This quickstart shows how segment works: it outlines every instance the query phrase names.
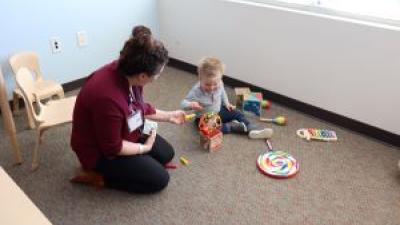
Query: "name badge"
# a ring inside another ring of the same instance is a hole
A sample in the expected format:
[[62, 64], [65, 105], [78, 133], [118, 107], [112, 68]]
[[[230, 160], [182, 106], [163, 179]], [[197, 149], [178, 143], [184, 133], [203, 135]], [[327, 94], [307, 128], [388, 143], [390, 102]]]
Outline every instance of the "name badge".
[[140, 110], [136, 110], [138, 111], [134, 111], [127, 119], [127, 121], [129, 132], [131, 132], [137, 129], [143, 125], [143, 123], [142, 114]]

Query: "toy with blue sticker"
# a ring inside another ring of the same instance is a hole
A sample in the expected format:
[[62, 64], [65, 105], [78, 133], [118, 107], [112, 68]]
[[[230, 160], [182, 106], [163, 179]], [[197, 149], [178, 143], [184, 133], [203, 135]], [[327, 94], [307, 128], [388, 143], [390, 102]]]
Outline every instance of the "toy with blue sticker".
[[274, 123], [272, 124], [283, 126], [287, 124], [287, 119], [283, 116], [278, 116], [274, 118], [263, 118], [261, 117], [262, 113], [262, 109], [267, 110], [272, 106], [271, 101], [265, 99], [264, 100], [261, 92], [251, 92], [251, 90], [247, 87], [238, 87], [234, 89], [236, 97], [236, 106], [244, 112], [247, 112], [258, 117], [259, 117], [260, 121]]
[[248, 94], [246, 94], [244, 95], [243, 104], [243, 110], [249, 112], [250, 112], [259, 117], [261, 116], [262, 104], [263, 99], [262, 97], [262, 93], [256, 92], [252, 92]]

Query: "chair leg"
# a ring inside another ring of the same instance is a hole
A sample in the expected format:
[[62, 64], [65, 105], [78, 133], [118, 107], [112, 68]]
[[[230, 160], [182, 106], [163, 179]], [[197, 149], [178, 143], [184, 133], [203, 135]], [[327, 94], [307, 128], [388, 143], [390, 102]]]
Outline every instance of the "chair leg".
[[11, 136], [10, 134], [10, 138], [13, 150], [14, 150], [16, 162], [18, 164], [22, 164], [22, 158], [20, 150], [16, 137], [16, 133], [14, 130]]
[[37, 136], [36, 138], [36, 142], [33, 153], [32, 170], [33, 171], [35, 171], [38, 167], [39, 163], [38, 152], [40, 144], [42, 141], [42, 137], [44, 130], [40, 129], [42, 128], [37, 127], [36, 131]]
[[13, 92], [13, 111], [15, 115], [18, 114], [19, 110], [19, 97], [20, 97], [17, 93]]
[[29, 105], [27, 104], [30, 104], [26, 102], [24, 98], [25, 107], [28, 123], [28, 124], [29, 129], [34, 129], [36, 126], [34, 121], [33, 116], [30, 110], [29, 109]]
[[17, 164], [21, 164], [22, 162], [22, 158], [20, 150], [17, 139], [16, 130], [14, 121], [11, 110], [10, 109], [7, 101], [4, 102], [0, 102], [0, 106], [1, 112], [3, 118], [3, 122], [5, 129], [5, 130], [9, 137], [11, 144], [12, 149], [14, 152], [15, 159]]

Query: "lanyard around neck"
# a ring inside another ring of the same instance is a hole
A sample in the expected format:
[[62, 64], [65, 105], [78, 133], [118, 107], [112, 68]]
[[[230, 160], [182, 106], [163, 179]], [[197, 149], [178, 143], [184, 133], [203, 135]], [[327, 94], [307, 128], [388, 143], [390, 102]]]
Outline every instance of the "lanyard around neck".
[[131, 103], [136, 102], [143, 103], [143, 99], [137, 88], [134, 88], [134, 90], [131, 86], [129, 89], [129, 96], [128, 100], [129, 104], [133, 104]]

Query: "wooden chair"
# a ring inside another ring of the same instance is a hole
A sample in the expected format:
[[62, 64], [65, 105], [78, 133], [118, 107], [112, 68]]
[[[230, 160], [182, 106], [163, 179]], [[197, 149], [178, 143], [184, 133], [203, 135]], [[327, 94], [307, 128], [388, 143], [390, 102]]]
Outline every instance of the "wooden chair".
[[[14, 55], [10, 57], [9, 62], [15, 75], [21, 67], [25, 67], [34, 73], [34, 91], [37, 95], [37, 97], [41, 100], [49, 98], [53, 96], [57, 96], [60, 98], [64, 98], [64, 91], [61, 85], [54, 81], [48, 80], [44, 80], [41, 72], [39, 62], [39, 58], [37, 54], [33, 52], [23, 52]], [[23, 96], [19, 88], [15, 88], [13, 94], [13, 104], [14, 112], [18, 112], [19, 108], [19, 99]], [[28, 107], [26, 107], [29, 126], [31, 129], [35, 128], [34, 123], [32, 116], [29, 112]], [[26, 100], [24, 99], [25, 104], [27, 104]]]
[[17, 140], [15, 124], [13, 118], [8, 101], [4, 79], [2, 72], [0, 67], [0, 104], [1, 114], [3, 118], [3, 123], [7, 134], [8, 134], [11, 144], [11, 146], [14, 152], [15, 158], [17, 164], [21, 164], [22, 163], [22, 159], [19, 146]]
[[[35, 92], [37, 90], [33, 79], [32, 74], [27, 68], [23, 67], [17, 71], [16, 77], [16, 81], [17, 85], [20, 89], [24, 98], [27, 102], [26, 108], [27, 107], [31, 114], [36, 127], [36, 132], [37, 138], [35, 146], [33, 150], [32, 170], [37, 169], [38, 165], [38, 149], [42, 139], [43, 132], [49, 128], [65, 124], [71, 122], [72, 120], [73, 109], [76, 101], [76, 96], [50, 100], [45, 104], [41, 104], [40, 100]], [[36, 103], [38, 110], [38, 114], [35, 109], [33, 104]]]

